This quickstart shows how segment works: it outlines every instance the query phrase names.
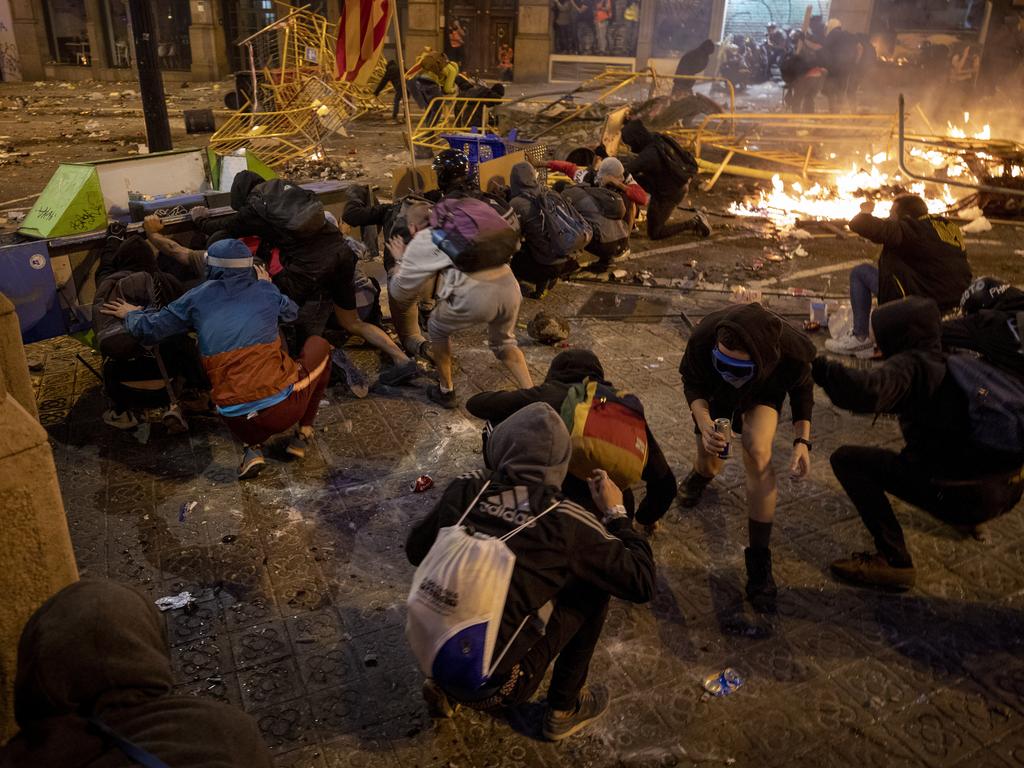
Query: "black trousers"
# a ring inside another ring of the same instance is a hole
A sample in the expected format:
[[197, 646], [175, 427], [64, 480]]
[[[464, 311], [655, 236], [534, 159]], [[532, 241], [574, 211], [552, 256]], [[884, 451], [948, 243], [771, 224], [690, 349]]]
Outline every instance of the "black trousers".
[[830, 461], [835, 475], [852, 501], [874, 540], [877, 549], [893, 566], [908, 566], [912, 564], [901, 527], [887, 497], [887, 493], [920, 508], [946, 523], [954, 525], [976, 525], [1011, 510], [1020, 499], [1022, 489], [1020, 481], [1013, 482], [1007, 477], [955, 483], [936, 481], [929, 469], [911, 462], [898, 453], [886, 449], [855, 446], [842, 446], [832, 454]]
[[543, 679], [549, 665], [554, 662], [547, 698], [550, 707], [560, 710], [572, 710], [587, 679], [591, 660], [606, 619], [610, 595], [590, 583], [575, 579], [568, 582], [557, 597], [554, 610], [549, 620], [544, 634], [519, 661], [522, 674], [514, 690], [504, 698], [504, 705], [512, 706], [526, 702], [533, 696]]
[[648, 238], [652, 240], [663, 239], [693, 229], [693, 225], [691, 221], [668, 224], [669, 219], [677, 207], [684, 199], [688, 189], [688, 185], [684, 185], [671, 195], [652, 194], [648, 203], [646, 228]]

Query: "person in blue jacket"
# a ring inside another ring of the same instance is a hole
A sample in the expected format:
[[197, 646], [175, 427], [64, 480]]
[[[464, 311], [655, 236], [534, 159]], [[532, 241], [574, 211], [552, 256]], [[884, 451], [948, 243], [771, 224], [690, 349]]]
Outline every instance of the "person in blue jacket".
[[303, 457], [313, 433], [313, 423], [330, 374], [330, 344], [320, 336], [309, 337], [297, 359], [290, 358], [279, 332], [279, 322], [292, 322], [298, 315], [297, 305], [273, 285], [264, 267], [255, 265], [248, 247], [238, 239], [225, 239], [212, 244], [206, 252], [207, 280], [158, 311], [148, 311], [119, 299], [103, 305], [102, 312], [122, 318], [129, 333], [148, 345], [190, 330], [197, 331], [201, 361], [212, 386], [211, 399], [230, 430], [244, 445], [244, 455], [238, 473], [239, 480], [256, 476], [265, 464], [261, 445], [270, 437], [298, 425], [285, 450], [297, 459]]

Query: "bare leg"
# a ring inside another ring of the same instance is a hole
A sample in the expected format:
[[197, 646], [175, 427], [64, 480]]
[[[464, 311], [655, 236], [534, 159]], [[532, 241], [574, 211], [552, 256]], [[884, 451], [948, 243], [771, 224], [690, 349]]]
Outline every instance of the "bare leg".
[[763, 523], [772, 523], [774, 518], [777, 496], [777, 486], [775, 473], [771, 463], [772, 445], [778, 422], [778, 413], [768, 406], [758, 405], [743, 415], [742, 451], [746, 474], [746, 490], [749, 519]]
[[348, 333], [360, 336], [373, 346], [389, 355], [397, 366], [408, 363], [410, 359], [394, 342], [388, 334], [377, 326], [363, 321], [356, 310], [346, 310], [335, 305], [334, 312], [339, 323]]
[[502, 362], [514, 377], [519, 388], [529, 388], [533, 387], [533, 381], [526, 362], [525, 357], [518, 346], [506, 346], [501, 348], [495, 353], [497, 358]]
[[452, 371], [453, 367], [453, 360], [452, 345], [450, 337], [442, 342], [431, 341], [430, 346], [431, 351], [439, 377], [439, 383], [443, 390], [449, 391], [454, 388]]
[[694, 462], [694, 469], [701, 475], [707, 478], [714, 478], [719, 474], [724, 464], [723, 459], [714, 454], [710, 453], [705, 449], [701, 435], [697, 434], [696, 439], [697, 455]]

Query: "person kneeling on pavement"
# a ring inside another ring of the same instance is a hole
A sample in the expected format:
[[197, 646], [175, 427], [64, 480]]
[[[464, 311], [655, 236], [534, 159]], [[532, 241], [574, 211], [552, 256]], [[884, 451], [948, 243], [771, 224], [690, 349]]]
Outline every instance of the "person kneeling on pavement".
[[[606, 380], [602, 363], [591, 350], [572, 349], [559, 352], [552, 361], [544, 382], [532, 388], [507, 391], [482, 392], [470, 398], [465, 407], [472, 415], [485, 420], [492, 426], [496, 426], [531, 403], [546, 402], [561, 414], [571, 390], [587, 382], [594, 382], [609, 388], [613, 386]], [[641, 476], [646, 488], [643, 500], [637, 508], [631, 488], [623, 488], [627, 513], [649, 531], [653, 530], [672, 504], [676, 494], [676, 479], [648, 424], [645, 424], [647, 454]], [[574, 502], [589, 509], [593, 505], [588, 482], [570, 472], [562, 485], [562, 492]], [[620, 430], [621, 435], [627, 434], [627, 430]]]
[[[547, 403], [535, 402], [516, 412], [494, 430], [486, 449], [487, 470], [479, 470], [452, 481], [435, 508], [410, 533], [405, 547], [410, 562], [419, 566], [410, 593], [407, 633], [422, 670], [428, 675], [423, 691], [433, 714], [450, 716], [458, 704], [485, 711], [523, 704], [533, 696], [553, 662], [542, 734], [549, 740], [565, 739], [602, 714], [609, 704], [606, 690], [586, 686], [589, 667], [607, 615], [610, 594], [635, 603], [649, 602], [655, 592], [655, 567], [649, 543], [634, 529], [624, 510], [622, 493], [602, 471], [589, 480], [593, 500], [601, 511], [601, 519], [559, 494], [572, 453], [570, 435], [558, 414]], [[474, 610], [485, 603], [492, 609], [490, 621]]]
[[934, 299], [943, 313], [956, 309], [962, 295], [971, 282], [971, 269], [968, 261], [962, 232], [955, 222], [929, 215], [926, 202], [917, 195], [903, 194], [894, 198], [888, 219], [873, 217], [874, 202], [861, 204], [860, 213], [848, 223], [852, 231], [870, 241], [883, 246], [877, 265], [865, 264], [854, 267], [850, 274], [850, 291], [853, 325], [849, 335], [825, 341], [826, 350], [837, 354], [870, 358], [876, 345], [869, 337], [869, 322], [873, 297], [877, 296], [879, 306], [906, 296], [918, 296]]
[[635, 183], [630, 183], [626, 180], [622, 163], [616, 158], [605, 158], [600, 164], [593, 179], [593, 184], [584, 182], [565, 188], [563, 195], [592, 227], [593, 236], [584, 250], [598, 257], [598, 261], [586, 268], [597, 273], [606, 272], [615, 258], [628, 253], [630, 248], [630, 237], [638, 207], [647, 203], [647, 194]]
[[[427, 396], [445, 409], [457, 407], [453, 376], [452, 337], [455, 333], [486, 324], [489, 345], [495, 356], [504, 364], [520, 387], [532, 387], [532, 380], [524, 356], [517, 343], [515, 329], [522, 297], [519, 286], [508, 263], [468, 273], [457, 268], [450, 257], [435, 244], [426, 210], [411, 211], [407, 226], [413, 238], [407, 243], [397, 235], [388, 242], [388, 248], [398, 265], [388, 284], [392, 320], [406, 350], [430, 359], [437, 366], [439, 385], [428, 385]], [[430, 315], [428, 325], [429, 344], [423, 337], [418, 320], [418, 302], [424, 293], [431, 291], [436, 279], [436, 305]]]
[[[1021, 468], [1024, 461], [1022, 450], [999, 450], [980, 443], [972, 421], [970, 402], [952, 367], [958, 363], [977, 366], [973, 358], [946, 355], [941, 350], [939, 308], [931, 298], [911, 297], [882, 306], [871, 316], [875, 337], [885, 359], [883, 366], [868, 370], [854, 370], [820, 356], [813, 362], [813, 377], [836, 406], [856, 413], [897, 415], [906, 446], [898, 452], [886, 448], [844, 445], [831, 455], [832, 469], [874, 539], [876, 552], [859, 552], [830, 564], [835, 577], [859, 585], [904, 590], [914, 585], [915, 570], [904, 536], [886, 494], [900, 498], [957, 527], [972, 528], [1013, 508], [1022, 496]], [[1006, 428], [1024, 429], [1018, 409], [1018, 420], [1004, 419]], [[994, 395], [998, 389], [995, 378], [989, 382]], [[989, 428], [989, 438], [1001, 438]]]
[[0, 765], [9, 768], [119, 768], [162, 765], [177, 768], [271, 768], [273, 762], [254, 719], [237, 708], [205, 696], [173, 695], [174, 681], [164, 621], [149, 596], [111, 581], [85, 578], [62, 589], [36, 610], [23, 628], [17, 651], [17, 672], [14, 678], [14, 718], [21, 730], [0, 749]]
[[729, 440], [718, 428], [720, 421], [732, 432], [743, 434], [740, 446], [745, 472], [748, 515], [749, 546], [745, 551], [747, 575], [746, 593], [756, 611], [773, 611], [777, 590], [773, 576], [769, 545], [777, 499], [776, 475], [772, 463], [772, 448], [783, 403], [789, 396], [793, 425], [793, 450], [789, 468], [792, 479], [801, 480], [810, 474], [810, 443], [813, 390], [810, 367], [816, 348], [805, 335], [757, 303], [720, 310], [707, 315], [695, 329], [688, 342], [679, 370], [695, 427], [697, 453], [693, 468], [679, 489], [680, 503], [685, 507], [695, 507], [709, 482], [723, 469], [723, 462], [730, 454]]
[[127, 331], [148, 345], [193, 329], [197, 332], [202, 363], [212, 386], [211, 398], [232, 434], [244, 444], [244, 456], [238, 470], [239, 480], [254, 477], [266, 465], [261, 446], [269, 437], [298, 425], [285, 450], [295, 458], [303, 458], [313, 433], [313, 423], [330, 374], [330, 345], [319, 335], [307, 339], [297, 360], [289, 357], [279, 331], [278, 321], [291, 322], [297, 317], [298, 307], [273, 284], [263, 267], [255, 267], [248, 247], [239, 240], [229, 239], [216, 242], [207, 251], [207, 280], [157, 312], [144, 312], [141, 308], [118, 299], [104, 305], [102, 312], [124, 319]]

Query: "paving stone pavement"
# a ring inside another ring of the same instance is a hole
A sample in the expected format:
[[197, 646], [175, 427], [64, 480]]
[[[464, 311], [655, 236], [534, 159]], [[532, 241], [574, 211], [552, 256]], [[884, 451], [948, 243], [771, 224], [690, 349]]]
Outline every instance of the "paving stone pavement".
[[[157, 597], [190, 590], [197, 600], [192, 610], [165, 613], [171, 656], [180, 692], [228, 701], [253, 714], [279, 765], [297, 768], [365, 766], [759, 766], [1024, 766], [1024, 656], [1024, 523], [1018, 510], [992, 523], [989, 544], [966, 540], [916, 510], [899, 508], [919, 570], [919, 588], [900, 597], [835, 586], [825, 573], [828, 560], [868, 545], [868, 538], [827, 465], [828, 454], [843, 442], [899, 446], [895, 423], [842, 414], [817, 391], [812, 478], [800, 484], [782, 478], [773, 553], [781, 589], [778, 614], [768, 620], [751, 614], [742, 599], [745, 521], [741, 465], [733, 460], [695, 511], [672, 507], [653, 543], [659, 569], [657, 597], [647, 606], [614, 601], [590, 676], [612, 693], [611, 711], [593, 727], [557, 747], [537, 739], [541, 707], [533, 704], [506, 723], [470, 711], [434, 724], [419, 699], [421, 676], [403, 638], [404, 600], [413, 570], [404, 557], [404, 538], [411, 522], [428, 510], [450, 478], [479, 464], [479, 422], [429, 404], [419, 383], [354, 400], [341, 385], [328, 390], [313, 451], [300, 464], [273, 460], [257, 480], [239, 485], [234, 478], [240, 449], [215, 417], [193, 418], [189, 435], [169, 436], [154, 423], [147, 440], [102, 425], [104, 402], [96, 378], [76, 356], [99, 362], [75, 341], [65, 339], [35, 347], [46, 359], [36, 382], [41, 420], [49, 430], [80, 570], [87, 576], [108, 576]], [[612, 380], [641, 394], [653, 429], [680, 478], [694, 454], [692, 428], [676, 370], [688, 330], [676, 312], [683, 306], [694, 320], [722, 299], [670, 296], [665, 317], [573, 319], [572, 345], [595, 349]], [[459, 397], [512, 383], [495, 365], [480, 335], [471, 334], [457, 343]], [[730, 665], [740, 671], [747, 683], [730, 697], [702, 701], [701, 679]], [[593, 294], [594, 286], [559, 286], [545, 306], [572, 316]], [[557, 350], [523, 342], [531, 368], [539, 381]], [[376, 353], [355, 347], [352, 357], [371, 372], [381, 365]], [[784, 426], [775, 445], [780, 475], [791, 440]], [[413, 480], [425, 472], [437, 482], [429, 493], [412, 493]], [[189, 500], [199, 505], [182, 521], [178, 510]], [[539, 306], [525, 301], [524, 320]]]

